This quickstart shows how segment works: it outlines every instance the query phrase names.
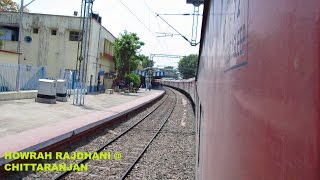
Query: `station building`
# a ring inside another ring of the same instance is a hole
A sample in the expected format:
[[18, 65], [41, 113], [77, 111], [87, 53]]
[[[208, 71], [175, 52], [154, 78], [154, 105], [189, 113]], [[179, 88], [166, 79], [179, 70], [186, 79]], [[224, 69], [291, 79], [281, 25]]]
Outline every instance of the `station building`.
[[[28, 65], [38, 67], [46, 67], [46, 77], [55, 79], [60, 78], [65, 78], [70, 80], [72, 88], [74, 88], [74, 82], [76, 78], [76, 68], [78, 52], [78, 42], [81, 37], [80, 17], [72, 16], [65, 16], [44, 14], [24, 13], [22, 23], [21, 56], [18, 61], [18, 64]], [[106, 28], [101, 25], [101, 17], [93, 14], [90, 24], [89, 59], [88, 60], [86, 80], [86, 85], [89, 92], [110, 88], [112, 83], [115, 72], [115, 65], [113, 59], [113, 45], [115, 38]], [[0, 38], [3, 42], [3, 46], [1, 48], [3, 57], [0, 59], [0, 63], [8, 63], [10, 56], [17, 52], [19, 33], [19, 25], [20, 19], [19, 13], [13, 12], [0, 12], [0, 30], [3, 34]], [[14, 60], [12, 64], [17, 63]], [[8, 56], [7, 60], [4, 55]]]

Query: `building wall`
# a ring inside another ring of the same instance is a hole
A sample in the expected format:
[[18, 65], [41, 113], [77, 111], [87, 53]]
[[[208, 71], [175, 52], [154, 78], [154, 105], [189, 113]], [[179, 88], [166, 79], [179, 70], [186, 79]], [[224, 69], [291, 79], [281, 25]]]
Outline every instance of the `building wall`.
[[[24, 14], [23, 25], [23, 30], [21, 46], [22, 53], [21, 64], [26, 64], [36, 66], [47, 66], [47, 76], [57, 78], [60, 74], [60, 69], [75, 69], [76, 55], [77, 41], [69, 42], [69, 30], [75, 29], [79, 29], [80, 18], [74, 17], [58, 16], [35, 14]], [[1, 25], [10, 26], [18, 26], [19, 18], [19, 14], [17, 13], [2, 12], [0, 18]], [[17, 50], [16, 46], [13, 46], [18, 43], [14, 41], [4, 41], [4, 45], [3, 49], [8, 50]], [[32, 40], [29, 44], [23, 39], [27, 36], [31, 36]], [[57, 30], [57, 35], [51, 35], [52, 28]], [[34, 28], [38, 28], [38, 33], [34, 33]], [[8, 47], [7, 44], [11, 44]]]
[[[62, 78], [65, 69], [72, 70], [76, 70], [76, 66], [78, 45], [78, 41], [70, 41], [69, 36], [71, 31], [79, 31], [80, 23], [80, 19], [79, 17], [36, 14], [24, 14], [23, 25], [23, 31], [21, 47], [22, 52], [21, 63], [36, 66], [47, 66], [47, 76], [54, 78]], [[98, 74], [101, 68], [100, 64], [107, 66], [115, 67], [112, 59], [108, 61], [100, 55], [103, 51], [104, 43], [105, 39], [107, 39], [114, 44], [115, 37], [103, 27], [95, 20], [91, 19], [91, 31], [89, 49], [89, 56], [87, 74], [87, 85], [89, 85], [91, 80], [91, 85], [97, 85]], [[13, 26], [18, 27], [19, 14], [11, 12], [0, 12], [0, 26]], [[3, 49], [6, 50], [17, 51], [17, 41], [4, 41]], [[29, 43], [23, 39], [27, 36], [30, 36], [33, 40]], [[56, 30], [56, 35], [52, 34], [52, 30]], [[38, 28], [38, 33], [34, 32], [35, 28]], [[107, 72], [107, 68], [102, 69]]]
[[18, 42], [16, 41], [3, 41], [4, 43], [2, 47], [3, 50], [11, 51], [16, 52], [17, 50], [17, 46]]
[[6, 52], [0, 50], [0, 64], [18, 64], [18, 54], [14, 53]]
[[106, 73], [115, 72], [115, 67], [113, 59], [113, 53], [112, 48], [105, 49], [107, 44], [113, 46], [114, 40], [115, 42], [115, 37], [102, 26], [94, 19], [92, 19], [91, 24], [91, 29], [89, 51], [89, 56], [87, 70], [87, 77], [86, 81], [88, 85], [92, 85], [91, 89], [97, 88], [98, 82], [98, 76], [99, 74], [100, 84], [102, 86], [104, 85], [104, 89], [111, 88], [112, 80], [106, 76]]

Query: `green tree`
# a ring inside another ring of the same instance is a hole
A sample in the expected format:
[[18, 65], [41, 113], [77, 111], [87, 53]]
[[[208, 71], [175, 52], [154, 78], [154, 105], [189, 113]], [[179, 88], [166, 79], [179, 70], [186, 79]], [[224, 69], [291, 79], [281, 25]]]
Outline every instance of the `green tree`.
[[140, 76], [138, 74], [131, 72], [130, 74], [126, 74], [124, 77], [124, 78], [127, 84], [128, 82], [128, 85], [131, 81], [133, 83], [135, 87], [139, 87], [141, 82]]
[[167, 66], [163, 68], [166, 69], [173, 70], [175, 68], [172, 66]]
[[[18, 12], [20, 9], [20, 5], [15, 2], [14, 2], [11, 0], [0, 0], [0, 12], [3, 11], [7, 11]], [[25, 7], [23, 11], [25, 12], [29, 12], [30, 11], [26, 8]]]
[[180, 60], [178, 64], [178, 69], [183, 79], [188, 79], [196, 76], [197, 65], [198, 55], [194, 54], [189, 54], [191, 55], [185, 56], [181, 59]]
[[143, 68], [152, 67], [154, 66], [154, 61], [149, 59], [149, 57], [144, 55], [138, 55], [138, 58], [142, 63]]
[[114, 45], [114, 49], [115, 53], [114, 54], [115, 64], [117, 72], [117, 76], [113, 82], [113, 87], [117, 85], [121, 79], [122, 80], [123, 80], [125, 75], [131, 73], [131, 71], [136, 69], [139, 62], [139, 59], [137, 54], [140, 49], [144, 44], [137, 35], [136, 33], [130, 33], [126, 31], [124, 31], [124, 33], [120, 35], [120, 37], [116, 39]]
[[178, 79], [178, 74], [177, 69], [176, 69], [172, 66], [167, 66], [163, 68], [163, 72], [164, 70], [166, 75], [165, 77], [167, 78], [171, 78]]

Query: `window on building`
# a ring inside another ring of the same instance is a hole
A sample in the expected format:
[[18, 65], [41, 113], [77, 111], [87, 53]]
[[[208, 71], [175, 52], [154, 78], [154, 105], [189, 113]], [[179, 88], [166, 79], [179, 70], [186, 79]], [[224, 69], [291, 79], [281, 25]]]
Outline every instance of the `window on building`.
[[57, 35], [57, 30], [53, 29], [51, 31], [51, 35]]
[[104, 53], [109, 53], [107, 54], [113, 55], [113, 45], [109, 40], [105, 39], [104, 44]]
[[17, 27], [6, 26], [2, 26], [1, 28], [0, 26], [0, 30], [2, 33], [1, 37], [0, 35], [0, 40], [7, 41], [18, 41], [19, 32], [19, 28]]
[[76, 31], [70, 31], [69, 38], [70, 41], [79, 41], [80, 39], [80, 32]]
[[113, 45], [112, 45], [110, 54], [113, 55], [114, 53], [114, 49]]
[[105, 39], [104, 42], [104, 53], [108, 53], [108, 43], [109, 41]]
[[40, 29], [37, 28], [33, 28], [33, 32], [34, 34], [38, 34], [38, 30]]

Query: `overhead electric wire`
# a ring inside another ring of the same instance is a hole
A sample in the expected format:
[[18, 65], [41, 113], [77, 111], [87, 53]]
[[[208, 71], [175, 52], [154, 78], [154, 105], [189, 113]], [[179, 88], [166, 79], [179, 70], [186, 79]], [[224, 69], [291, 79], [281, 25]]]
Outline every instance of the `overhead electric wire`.
[[154, 12], [146, 2], [145, 0], [144, 1], [144, 2], [148, 8], [150, 12], [156, 15], [156, 17], [160, 17], [165, 23], [175, 31], [187, 41], [189, 42], [191, 46], [195, 46], [199, 44], [199, 42], [197, 43], [195, 43], [186, 38], [186, 37], [179, 32], [163, 18], [159, 15], [182, 15], [186, 16], [190, 15], [197, 16], [201, 15], [202, 17], [202, 14], [196, 13], [191, 13], [175, 14], [161, 14]]
[[161, 17], [159, 18], [161, 19], [170, 27], [182, 37], [191, 44], [191, 42], [183, 35], [176, 29], [171, 25], [163, 18], [158, 14], [156, 12], [157, 17]]
[[[191, 46], [195, 46], [199, 44], [201, 42], [195, 43], [191, 42], [187, 37], [183, 35], [176, 29], [163, 18], [159, 14], [152, 10], [150, 6], [147, 4], [145, 0], [144, 1], [144, 2], [148, 9], [152, 14], [155, 14], [155, 17], [158, 17], [163, 21], [171, 28], [190, 44]], [[151, 33], [152, 33], [153, 36], [157, 38], [157, 40], [162, 47], [164, 50], [164, 48], [161, 42], [157, 37], [154, 32], [141, 21], [137, 15], [132, 12], [130, 8], [123, 3], [122, 0], [120, 0], [120, 2], [135, 18]], [[160, 26], [158, 21], [157, 20], [158, 26]], [[168, 51], [168, 48], [166, 44], [166, 48]], [[190, 13], [185, 13], [185, 15], [189, 14]]]
[[134, 11], [130, 11], [132, 10], [121, 1], [123, 0], [120, 0], [120, 2], [133, 16], [147, 29], [156, 39], [159, 43], [162, 49], [165, 49], [163, 45], [159, 40], [151, 29], [145, 25], [146, 24], [142, 22], [137, 15], [132, 12]]
[[180, 35], [178, 34], [171, 33], [161, 32], [155, 32], [158, 34], [157, 37], [169, 37], [167, 36], [173, 37], [175, 35]]
[[[147, 7], [150, 13], [154, 15], [156, 14], [154, 10], [150, 7], [146, 1], [144, 0], [144, 3]], [[161, 30], [160, 25], [157, 18], [154, 20], [156, 20], [158, 27], [159, 30]], [[166, 49], [167, 50], [168, 50], [168, 46], [166, 42], [164, 42]], [[161, 42], [160, 39], [159, 42]], [[156, 37], [158, 37], [157, 35]]]
[[123, 3], [122, 0], [120, 0], [120, 3], [134, 16], [145, 28], [153, 34], [153, 31], [144, 24], [138, 17], [138, 16], [135, 15], [130, 9], [130, 8]]
[[[163, 18], [159, 15], [182, 15], [186, 16], [189, 15], [193, 15], [195, 19], [195, 15], [196, 16], [202, 15], [198, 13], [191, 13], [175, 14], [162, 14], [156, 13], [156, 17], [160, 17], [163, 21], [175, 31], [187, 41], [189, 42], [191, 46], [195, 46], [199, 44], [201, 42], [195, 43], [195, 40], [192, 39], [191, 41], [179, 32], [171, 25]], [[197, 30], [192, 29], [192, 35], [193, 33], [192, 37], [194, 37], [194, 33], [197, 33]], [[198, 22], [197, 24], [196, 22], [196, 28], [197, 26]], [[193, 23], [194, 25], [194, 21], [193, 19]]]
[[144, 3], [152, 14], [156, 14], [155, 13], [152, 9], [146, 2], [145, 0], [144, 1]]
[[161, 15], [171, 15], [184, 16], [195, 15], [202, 16], [202, 14], [188, 13], [183, 13], [179, 14], [171, 13], [172, 14], [168, 13], [166, 14], [158, 14]]

